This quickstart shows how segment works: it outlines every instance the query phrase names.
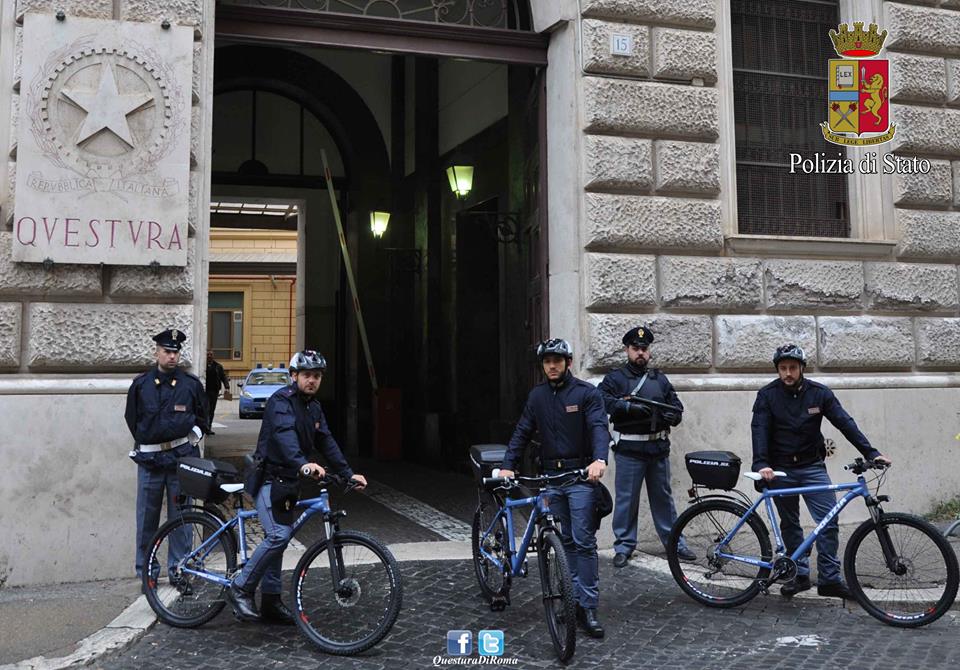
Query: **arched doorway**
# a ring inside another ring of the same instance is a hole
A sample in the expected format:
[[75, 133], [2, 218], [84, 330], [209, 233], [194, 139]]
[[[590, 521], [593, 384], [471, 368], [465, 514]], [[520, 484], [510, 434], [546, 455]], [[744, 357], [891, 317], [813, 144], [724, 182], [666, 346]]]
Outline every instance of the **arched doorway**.
[[[225, 44], [216, 52], [216, 95], [274, 95], [297, 106], [323, 126], [343, 168], [335, 183], [370, 343], [371, 360], [365, 358], [341, 263], [334, 318], [338, 335], [333, 348], [345, 377], [335, 393], [343, 410], [341, 441], [360, 455], [420, 461], [443, 467], [465, 468], [468, 444], [504, 440], [521, 409], [530, 378], [530, 344], [545, 332], [545, 217], [542, 161], [542, 77], [546, 40], [525, 31], [530, 16], [512, 3], [501, 3], [510, 17], [500, 29], [478, 28], [476, 13], [460, 24], [388, 19], [357, 11], [352, 15], [263, 8], [249, 2], [218, 9], [217, 31]], [[318, 177], [302, 170], [295, 175], [219, 173], [214, 149], [214, 187], [270, 184], [321, 188]], [[319, 346], [309, 313], [313, 271], [329, 265], [329, 254], [307, 252], [298, 275], [298, 291], [304, 289], [305, 326], [297, 342]], [[373, 424], [384, 419], [383, 393], [374, 395], [370, 362], [380, 387], [399, 397], [402, 414], [393, 418], [397, 440], [374, 439]], [[459, 197], [449, 189], [446, 168], [462, 164], [474, 169], [473, 189]], [[372, 235], [368, 222], [372, 211], [388, 211], [391, 220], [383, 236]], [[386, 40], [384, 50], [355, 49], [357, 30], [365, 34], [361, 44]], [[413, 3], [390, 2], [394, 10], [413, 11]], [[326, 318], [318, 311], [315, 324]]]

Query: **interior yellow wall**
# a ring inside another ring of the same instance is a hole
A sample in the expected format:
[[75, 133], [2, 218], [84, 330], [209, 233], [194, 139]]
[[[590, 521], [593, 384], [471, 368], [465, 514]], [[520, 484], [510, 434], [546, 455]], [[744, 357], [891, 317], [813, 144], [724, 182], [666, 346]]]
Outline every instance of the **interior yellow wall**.
[[[272, 280], [268, 277], [210, 275], [209, 292], [227, 291], [244, 293], [243, 359], [239, 360], [220, 360], [229, 376], [241, 378], [258, 363], [277, 366], [288, 362], [295, 346], [295, 275], [275, 275]], [[264, 254], [264, 261], [271, 261], [269, 253], [296, 253], [296, 231], [265, 231], [214, 229], [211, 232], [210, 255], [220, 252], [258, 252]]]

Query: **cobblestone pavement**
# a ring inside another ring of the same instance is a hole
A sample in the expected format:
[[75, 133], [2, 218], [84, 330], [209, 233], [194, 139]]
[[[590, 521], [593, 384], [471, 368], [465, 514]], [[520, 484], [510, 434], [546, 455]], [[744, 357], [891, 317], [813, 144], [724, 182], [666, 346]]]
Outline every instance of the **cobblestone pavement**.
[[[786, 601], [777, 596], [760, 596], [743, 608], [720, 610], [702, 608], [682, 594], [669, 576], [633, 565], [615, 572], [609, 557], [601, 557], [601, 618], [607, 629], [606, 640], [596, 641], [578, 634], [577, 651], [568, 668], [631, 667], [685, 669], [716, 668], [848, 668], [852, 669], [955, 668], [960, 664], [960, 620], [955, 609], [933, 625], [916, 630], [898, 630], [874, 620], [852, 603], [843, 608], [839, 600], [815, 599]], [[227, 668], [264, 670], [271, 668], [429, 668], [437, 655], [444, 659], [446, 630], [502, 629], [505, 635], [505, 659], [518, 658], [515, 668], [558, 667], [546, 632], [534, 559], [528, 579], [515, 580], [511, 605], [504, 612], [491, 612], [479, 595], [470, 561], [405, 562], [401, 567], [404, 580], [404, 608], [392, 632], [379, 646], [355, 658], [330, 657], [314, 650], [296, 629], [236, 623], [227, 612], [205, 626], [190, 631], [159, 625], [123, 654], [103, 660], [103, 668]]]

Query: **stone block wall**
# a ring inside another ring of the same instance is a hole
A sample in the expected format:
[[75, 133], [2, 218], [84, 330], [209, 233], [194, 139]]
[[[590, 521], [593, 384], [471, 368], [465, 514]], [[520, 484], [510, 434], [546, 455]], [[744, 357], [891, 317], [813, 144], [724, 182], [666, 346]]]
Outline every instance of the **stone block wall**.
[[[210, 114], [212, 75], [205, 61], [205, 46], [212, 43], [212, 20], [213, 2], [207, 0], [3, 0], [3, 39], [12, 38], [12, 59], [0, 63], [0, 82], [12, 82], [0, 95], [0, 104], [9, 105], [9, 132], [0, 134], [6, 141], [0, 172], [5, 172], [0, 191], [0, 373], [31, 374], [104, 371], [119, 372], [145, 368], [153, 359], [150, 335], [173, 325], [191, 335], [183, 357], [187, 363], [200, 351], [201, 324], [195, 323], [199, 308], [193, 304], [205, 285], [200, 260], [207, 246], [198, 236], [206, 236], [205, 176], [206, 162], [204, 146], [209, 140], [204, 121]], [[186, 25], [194, 28], [193, 82], [188, 82], [192, 94], [190, 202], [188, 256], [187, 266], [156, 269], [128, 266], [18, 263], [11, 260], [11, 231], [14, 207], [23, 17], [28, 12], [54, 14], [63, 10], [66, 22], [75, 17]]]
[[[948, 372], [959, 365], [960, 310], [960, 2], [939, 0], [885, 2], [880, 24], [889, 31], [885, 54], [892, 70], [891, 104], [897, 128], [895, 140], [880, 151], [930, 160], [929, 174], [891, 176], [886, 190], [888, 230], [896, 230], [896, 243], [887, 256], [817, 253], [765, 251], [753, 258], [733, 249], [724, 237], [733, 229], [723, 205], [725, 195], [721, 146], [732, 120], [724, 118], [724, 98], [733, 92], [719, 89], [724, 50], [732, 48], [720, 38], [726, 4], [707, 0], [582, 0], [582, 46], [583, 214], [579, 237], [584, 253], [581, 277], [583, 314], [581, 367], [596, 374], [623, 362], [621, 335], [632, 326], [649, 324], [657, 339], [653, 349], [657, 365], [680, 372], [736, 373], [770, 369], [773, 349], [784, 342], [797, 342], [809, 352], [812, 368], [832, 371]], [[635, 53], [627, 58], [610, 55], [610, 35], [632, 35]]]

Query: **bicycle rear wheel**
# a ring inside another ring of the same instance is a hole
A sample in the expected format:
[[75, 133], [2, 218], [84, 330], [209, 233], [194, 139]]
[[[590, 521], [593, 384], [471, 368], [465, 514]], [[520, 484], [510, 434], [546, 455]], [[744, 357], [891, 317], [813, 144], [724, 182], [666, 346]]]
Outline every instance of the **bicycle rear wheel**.
[[[510, 580], [506, 569], [507, 555], [509, 544], [508, 531], [505, 518], [501, 517], [493, 531], [484, 538], [484, 534], [491, 526], [498, 511], [495, 502], [480, 502], [473, 518], [471, 540], [474, 569], [482, 594], [486, 600], [492, 602], [494, 598], [506, 596], [510, 588]], [[480, 552], [481, 542], [485, 551], [499, 560], [504, 567], [500, 568]]]
[[542, 533], [538, 550], [538, 559], [545, 612], [548, 629], [559, 660], [565, 664], [575, 653], [576, 631], [575, 604], [572, 578], [566, 555], [561, 540], [554, 530]]
[[[748, 511], [746, 507], [732, 500], [722, 499], [708, 499], [691, 506], [680, 515], [674, 525], [667, 543], [668, 562], [675, 581], [686, 594], [703, 605], [721, 608], [740, 606], [755, 597], [759, 591], [759, 580], [769, 576], [769, 569], [718, 556], [718, 552], [770, 562], [773, 553], [766, 527], [756, 515], [752, 515], [725, 546], [719, 545]], [[689, 548], [697, 557], [694, 562], [680, 562], [677, 552], [681, 535]]]
[[[957, 558], [948, 542], [931, 524], [916, 516], [899, 513], [883, 513], [879, 521], [867, 520], [857, 528], [851, 536], [844, 555], [844, 571], [848, 586], [859, 603], [872, 616], [892, 626], [910, 628], [929, 624], [942, 616], [954, 602], [960, 580]], [[888, 546], [892, 555], [888, 564], [883, 546]]]
[[[351, 655], [359, 653], [377, 644], [388, 634], [398, 617], [402, 602], [402, 582], [397, 562], [388, 549], [370, 536], [360, 532], [337, 532], [332, 543], [326, 539], [316, 543], [308, 549], [296, 567], [292, 586], [297, 624], [303, 634], [321, 650], [334, 655]], [[338, 583], [333, 584], [329, 552], [332, 551], [340, 574]]]
[[161, 621], [175, 627], [195, 627], [207, 622], [217, 615], [225, 605], [223, 597], [224, 587], [218, 583], [184, 571], [184, 568], [223, 578], [230, 578], [236, 569], [236, 549], [229, 533], [225, 531], [213, 537], [221, 527], [207, 512], [184, 512], [180, 518], [174, 519], [161, 526], [152, 541], [143, 571], [143, 588], [148, 602]]

